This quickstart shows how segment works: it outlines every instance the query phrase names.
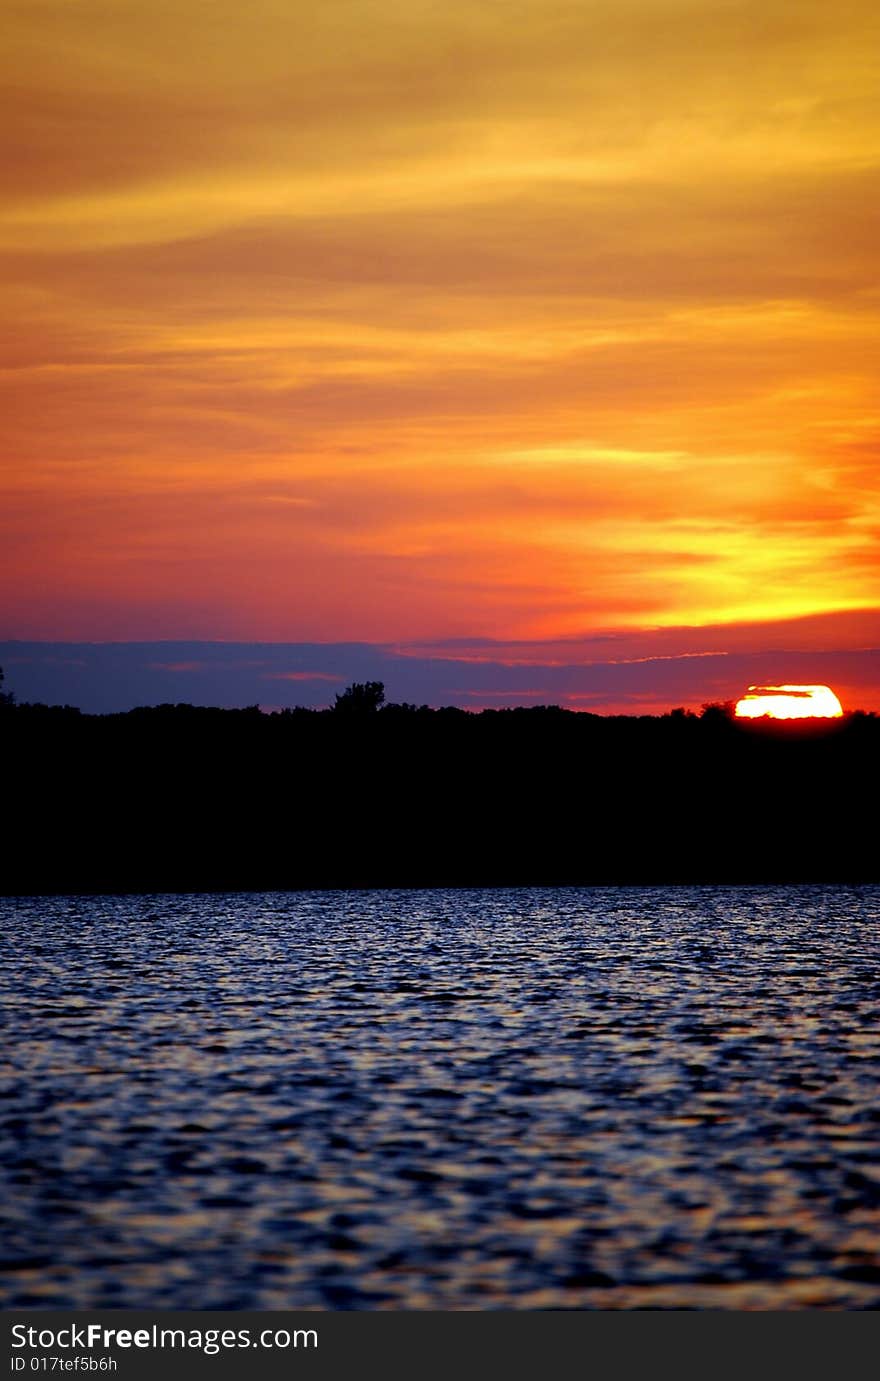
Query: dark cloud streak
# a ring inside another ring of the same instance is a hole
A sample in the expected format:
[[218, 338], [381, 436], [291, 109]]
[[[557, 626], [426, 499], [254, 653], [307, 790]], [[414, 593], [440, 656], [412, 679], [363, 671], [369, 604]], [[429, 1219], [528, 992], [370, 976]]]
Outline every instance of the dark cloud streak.
[[[297, 705], [320, 707], [332, 703], [334, 687], [350, 680], [383, 680], [390, 701], [474, 707], [545, 703], [605, 713], [659, 713], [679, 704], [697, 708], [704, 702], [737, 698], [749, 684], [830, 683], [848, 708], [880, 709], [880, 648], [823, 649], [818, 647], [745, 649], [723, 650], [723, 630], [715, 629], [715, 650], [663, 652], [663, 631], [658, 645], [649, 634], [595, 639], [593, 643], [570, 644], [570, 660], [564, 660], [564, 644], [518, 644], [520, 661], [511, 660], [511, 646], [474, 639], [463, 645], [409, 650], [365, 643], [242, 643], [180, 642], [122, 643], [0, 642], [0, 663], [6, 670], [8, 684], [20, 700], [73, 704], [88, 712], [113, 712], [147, 704], [186, 702], [231, 707], [258, 703], [270, 709]], [[680, 648], [688, 630], [677, 630]], [[709, 630], [690, 630], [707, 638]]]

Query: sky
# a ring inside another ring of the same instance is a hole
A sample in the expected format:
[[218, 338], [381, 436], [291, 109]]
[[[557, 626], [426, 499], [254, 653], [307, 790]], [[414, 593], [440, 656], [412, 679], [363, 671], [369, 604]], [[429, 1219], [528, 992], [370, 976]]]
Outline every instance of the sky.
[[[7, 107], [0, 122], [0, 285], [8, 327], [1, 350], [0, 638], [55, 644], [151, 643], [210, 643], [350, 647], [447, 666], [449, 647], [482, 648], [484, 664], [604, 666], [596, 640], [610, 639], [637, 659], [688, 658], [687, 704], [717, 697], [706, 652], [761, 660], [760, 681], [792, 680], [767, 654], [809, 655], [800, 679], [822, 682], [846, 653], [847, 695], [879, 709], [880, 513], [877, 242], [880, 181], [879, 10], [872, 0], [524, 0], [331, 0], [319, 7], [292, 0], [7, 0], [0, 20]], [[660, 706], [669, 687], [657, 661], [643, 693]]]

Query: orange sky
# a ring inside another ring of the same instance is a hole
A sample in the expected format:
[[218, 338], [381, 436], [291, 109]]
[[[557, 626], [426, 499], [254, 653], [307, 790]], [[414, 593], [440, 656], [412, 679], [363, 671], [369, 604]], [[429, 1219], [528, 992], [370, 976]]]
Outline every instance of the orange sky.
[[554, 639], [605, 630], [749, 623], [880, 606], [877, 356], [878, 51], [880, 15], [874, 0], [485, 0], [333, 0], [319, 7], [294, 0], [7, 0], [1, 24], [11, 106], [1, 121], [3, 202], [0, 267], [8, 328], [2, 352], [2, 635], [46, 639], [208, 638], [285, 640]]

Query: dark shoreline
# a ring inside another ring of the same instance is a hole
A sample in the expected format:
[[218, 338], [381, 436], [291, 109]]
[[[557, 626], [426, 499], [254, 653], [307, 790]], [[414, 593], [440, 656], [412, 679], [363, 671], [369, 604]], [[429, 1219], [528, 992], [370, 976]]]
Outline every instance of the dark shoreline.
[[82, 715], [68, 707], [5, 706], [0, 716], [6, 810], [0, 893], [18, 894], [276, 891], [356, 888], [866, 882], [880, 880], [880, 850], [872, 798], [880, 774], [880, 717], [857, 713], [827, 724], [735, 722], [717, 706], [697, 715], [599, 717], [545, 707], [477, 713], [398, 706], [362, 714], [304, 711], [276, 714], [166, 706], [107, 716]]

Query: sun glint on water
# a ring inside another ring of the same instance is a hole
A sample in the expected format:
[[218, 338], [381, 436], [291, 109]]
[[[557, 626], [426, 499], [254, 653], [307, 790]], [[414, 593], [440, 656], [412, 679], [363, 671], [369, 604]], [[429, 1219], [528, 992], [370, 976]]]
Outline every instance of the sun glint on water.
[[839, 699], [829, 687], [822, 685], [794, 685], [787, 684], [775, 686], [750, 686], [745, 696], [736, 703], [735, 712], [737, 717], [753, 718], [766, 717], [777, 719], [833, 718], [842, 716], [843, 712]]

